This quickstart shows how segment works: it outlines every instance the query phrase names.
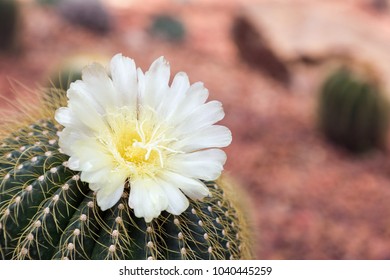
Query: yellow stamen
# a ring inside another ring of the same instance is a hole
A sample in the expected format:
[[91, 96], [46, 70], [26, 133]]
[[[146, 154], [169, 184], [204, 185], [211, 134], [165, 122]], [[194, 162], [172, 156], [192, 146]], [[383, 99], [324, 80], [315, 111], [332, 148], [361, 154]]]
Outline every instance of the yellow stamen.
[[155, 118], [150, 117], [154, 114], [146, 114], [150, 118], [146, 118], [141, 121], [137, 119], [137, 117], [124, 107], [116, 112], [107, 114], [106, 120], [112, 130], [103, 138], [108, 139], [104, 141], [108, 147], [108, 149], [114, 156], [121, 168], [126, 167], [130, 170], [130, 177], [135, 176], [155, 176], [156, 173], [163, 168], [169, 155], [182, 152], [168, 147], [173, 142], [178, 140], [175, 138], [170, 138], [166, 137], [166, 133], [167, 129], [161, 124], [156, 124]]

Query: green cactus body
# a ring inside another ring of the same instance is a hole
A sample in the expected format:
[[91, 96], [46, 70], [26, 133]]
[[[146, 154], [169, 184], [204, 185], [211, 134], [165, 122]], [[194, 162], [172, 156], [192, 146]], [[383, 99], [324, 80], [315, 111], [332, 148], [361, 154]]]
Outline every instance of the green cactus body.
[[17, 36], [19, 21], [19, 6], [17, 1], [11, 0], [0, 0], [0, 50], [4, 51], [8, 51], [13, 50], [17, 47]]
[[41, 5], [59, 5], [57, 4], [61, 1], [59, 0], [36, 0], [36, 4], [37, 3]]
[[59, 73], [55, 76], [53, 76], [53, 78], [51, 82], [52, 86], [58, 89], [60, 89], [67, 90], [72, 82], [77, 81], [75, 80], [80, 80], [82, 77], [81, 69], [74, 68], [70, 67], [66, 67], [62, 69], [61, 69]]
[[353, 152], [363, 152], [376, 147], [381, 147], [384, 145], [388, 123], [388, 106], [386, 101], [377, 87], [370, 81], [363, 80], [352, 72], [346, 69], [340, 69], [328, 78], [323, 85], [320, 95], [320, 126], [326, 136], [335, 143]]
[[160, 217], [147, 224], [143, 219], [135, 217], [133, 211], [128, 205], [129, 188], [125, 189], [121, 200], [109, 210], [102, 212], [97, 205], [94, 193], [90, 191], [88, 185], [82, 182], [78, 173], [69, 169], [67, 163], [68, 156], [62, 154], [58, 146], [57, 132], [62, 128], [49, 118], [24, 127], [4, 138], [0, 144], [0, 259], [246, 259], [251, 258], [251, 251], [247, 229], [248, 225], [235, 201], [235, 196], [224, 182], [206, 182], [212, 194], [202, 201], [190, 201], [190, 207], [178, 217], [164, 211]]

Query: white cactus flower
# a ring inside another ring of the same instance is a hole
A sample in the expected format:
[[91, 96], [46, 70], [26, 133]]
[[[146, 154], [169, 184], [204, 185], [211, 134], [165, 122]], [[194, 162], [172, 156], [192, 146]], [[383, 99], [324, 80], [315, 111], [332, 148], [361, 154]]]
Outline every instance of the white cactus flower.
[[175, 75], [169, 86], [170, 70], [168, 62], [162, 57], [156, 59], [144, 74], [131, 59], [118, 54], [112, 58], [108, 71], [102, 66], [96, 63], [88, 66], [82, 71], [82, 79], [72, 83], [67, 93], [68, 105], [57, 110], [54, 118], [65, 127], [59, 135], [59, 144], [62, 151], [69, 156], [68, 167], [80, 172], [81, 180], [88, 183], [91, 190], [96, 191], [97, 203], [103, 211], [112, 207], [118, 202], [126, 188], [130, 188], [129, 205], [134, 211], [135, 216], [142, 217], [148, 222], [157, 217], [165, 210], [179, 216], [189, 205], [188, 197], [195, 200], [204, 198], [210, 192], [201, 180], [215, 180], [220, 176], [227, 156], [220, 148], [230, 145], [232, 139], [230, 130], [224, 126], [214, 125], [224, 117], [223, 105], [217, 101], [206, 102], [208, 91], [200, 81], [191, 85], [187, 75], [182, 72]]

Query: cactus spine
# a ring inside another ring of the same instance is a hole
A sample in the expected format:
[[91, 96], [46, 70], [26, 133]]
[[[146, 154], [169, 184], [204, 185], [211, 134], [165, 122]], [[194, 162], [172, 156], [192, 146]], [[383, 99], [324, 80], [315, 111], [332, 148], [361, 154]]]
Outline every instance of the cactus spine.
[[338, 70], [328, 77], [322, 87], [320, 94], [320, 126], [326, 136], [335, 143], [353, 152], [363, 152], [374, 148], [383, 147], [387, 131], [388, 123], [388, 105], [379, 88], [374, 81], [358, 75], [350, 69], [344, 68]]
[[247, 221], [241, 210], [229, 185], [221, 181], [215, 182], [206, 182], [212, 195], [201, 202], [191, 201], [190, 206], [183, 214], [176, 216], [165, 212], [158, 218], [147, 224], [143, 219], [136, 218], [127, 203], [128, 189], [124, 192], [120, 201], [112, 208], [103, 213], [97, 205], [95, 197], [86, 184], [81, 181], [78, 173], [67, 168], [67, 157], [59, 150], [57, 132], [62, 128], [55, 124], [51, 115], [62, 94], [53, 94], [54, 101], [46, 97], [44, 106], [46, 117], [30, 125], [23, 126], [2, 139], [0, 147], [0, 259], [247, 259], [252, 257]]

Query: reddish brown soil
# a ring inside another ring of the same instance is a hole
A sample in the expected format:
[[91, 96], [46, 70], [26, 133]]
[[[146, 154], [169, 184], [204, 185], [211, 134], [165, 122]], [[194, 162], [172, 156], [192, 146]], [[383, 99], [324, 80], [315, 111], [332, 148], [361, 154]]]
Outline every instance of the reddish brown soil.
[[[101, 36], [84, 29], [67, 24], [50, 8], [37, 7], [29, 3], [23, 5], [22, 48], [19, 54], [0, 56], [0, 94], [12, 101], [15, 95], [11, 89], [16, 80], [32, 90], [47, 83], [48, 76], [65, 57], [74, 54], [85, 53], [111, 56], [119, 52], [134, 58], [139, 66], [145, 70], [154, 59], [163, 54], [170, 62], [173, 72], [186, 71], [192, 82], [202, 80], [210, 91], [210, 98], [222, 101], [227, 115], [223, 121], [233, 132], [233, 144], [225, 150], [229, 156], [225, 171], [238, 180], [251, 201], [257, 240], [256, 259], [390, 259], [390, 164], [388, 152], [377, 151], [357, 158], [329, 144], [318, 131], [316, 123], [316, 108], [318, 75], [310, 69], [297, 69], [292, 86], [288, 89], [266, 78], [240, 61], [230, 35], [233, 16], [240, 5], [235, 1], [211, 1], [201, 0], [181, 4], [177, 1], [156, 1], [154, 5], [142, 5], [142, 1], [131, 1], [127, 8], [110, 7], [115, 20], [115, 28], [109, 35]], [[151, 37], [145, 30], [150, 23], [150, 16], [160, 11], [166, 11], [179, 16], [186, 24], [188, 31], [187, 41], [179, 44], [162, 41]], [[27, 94], [18, 84], [16, 91], [21, 95]], [[389, 20], [388, 15], [381, 15]]]

